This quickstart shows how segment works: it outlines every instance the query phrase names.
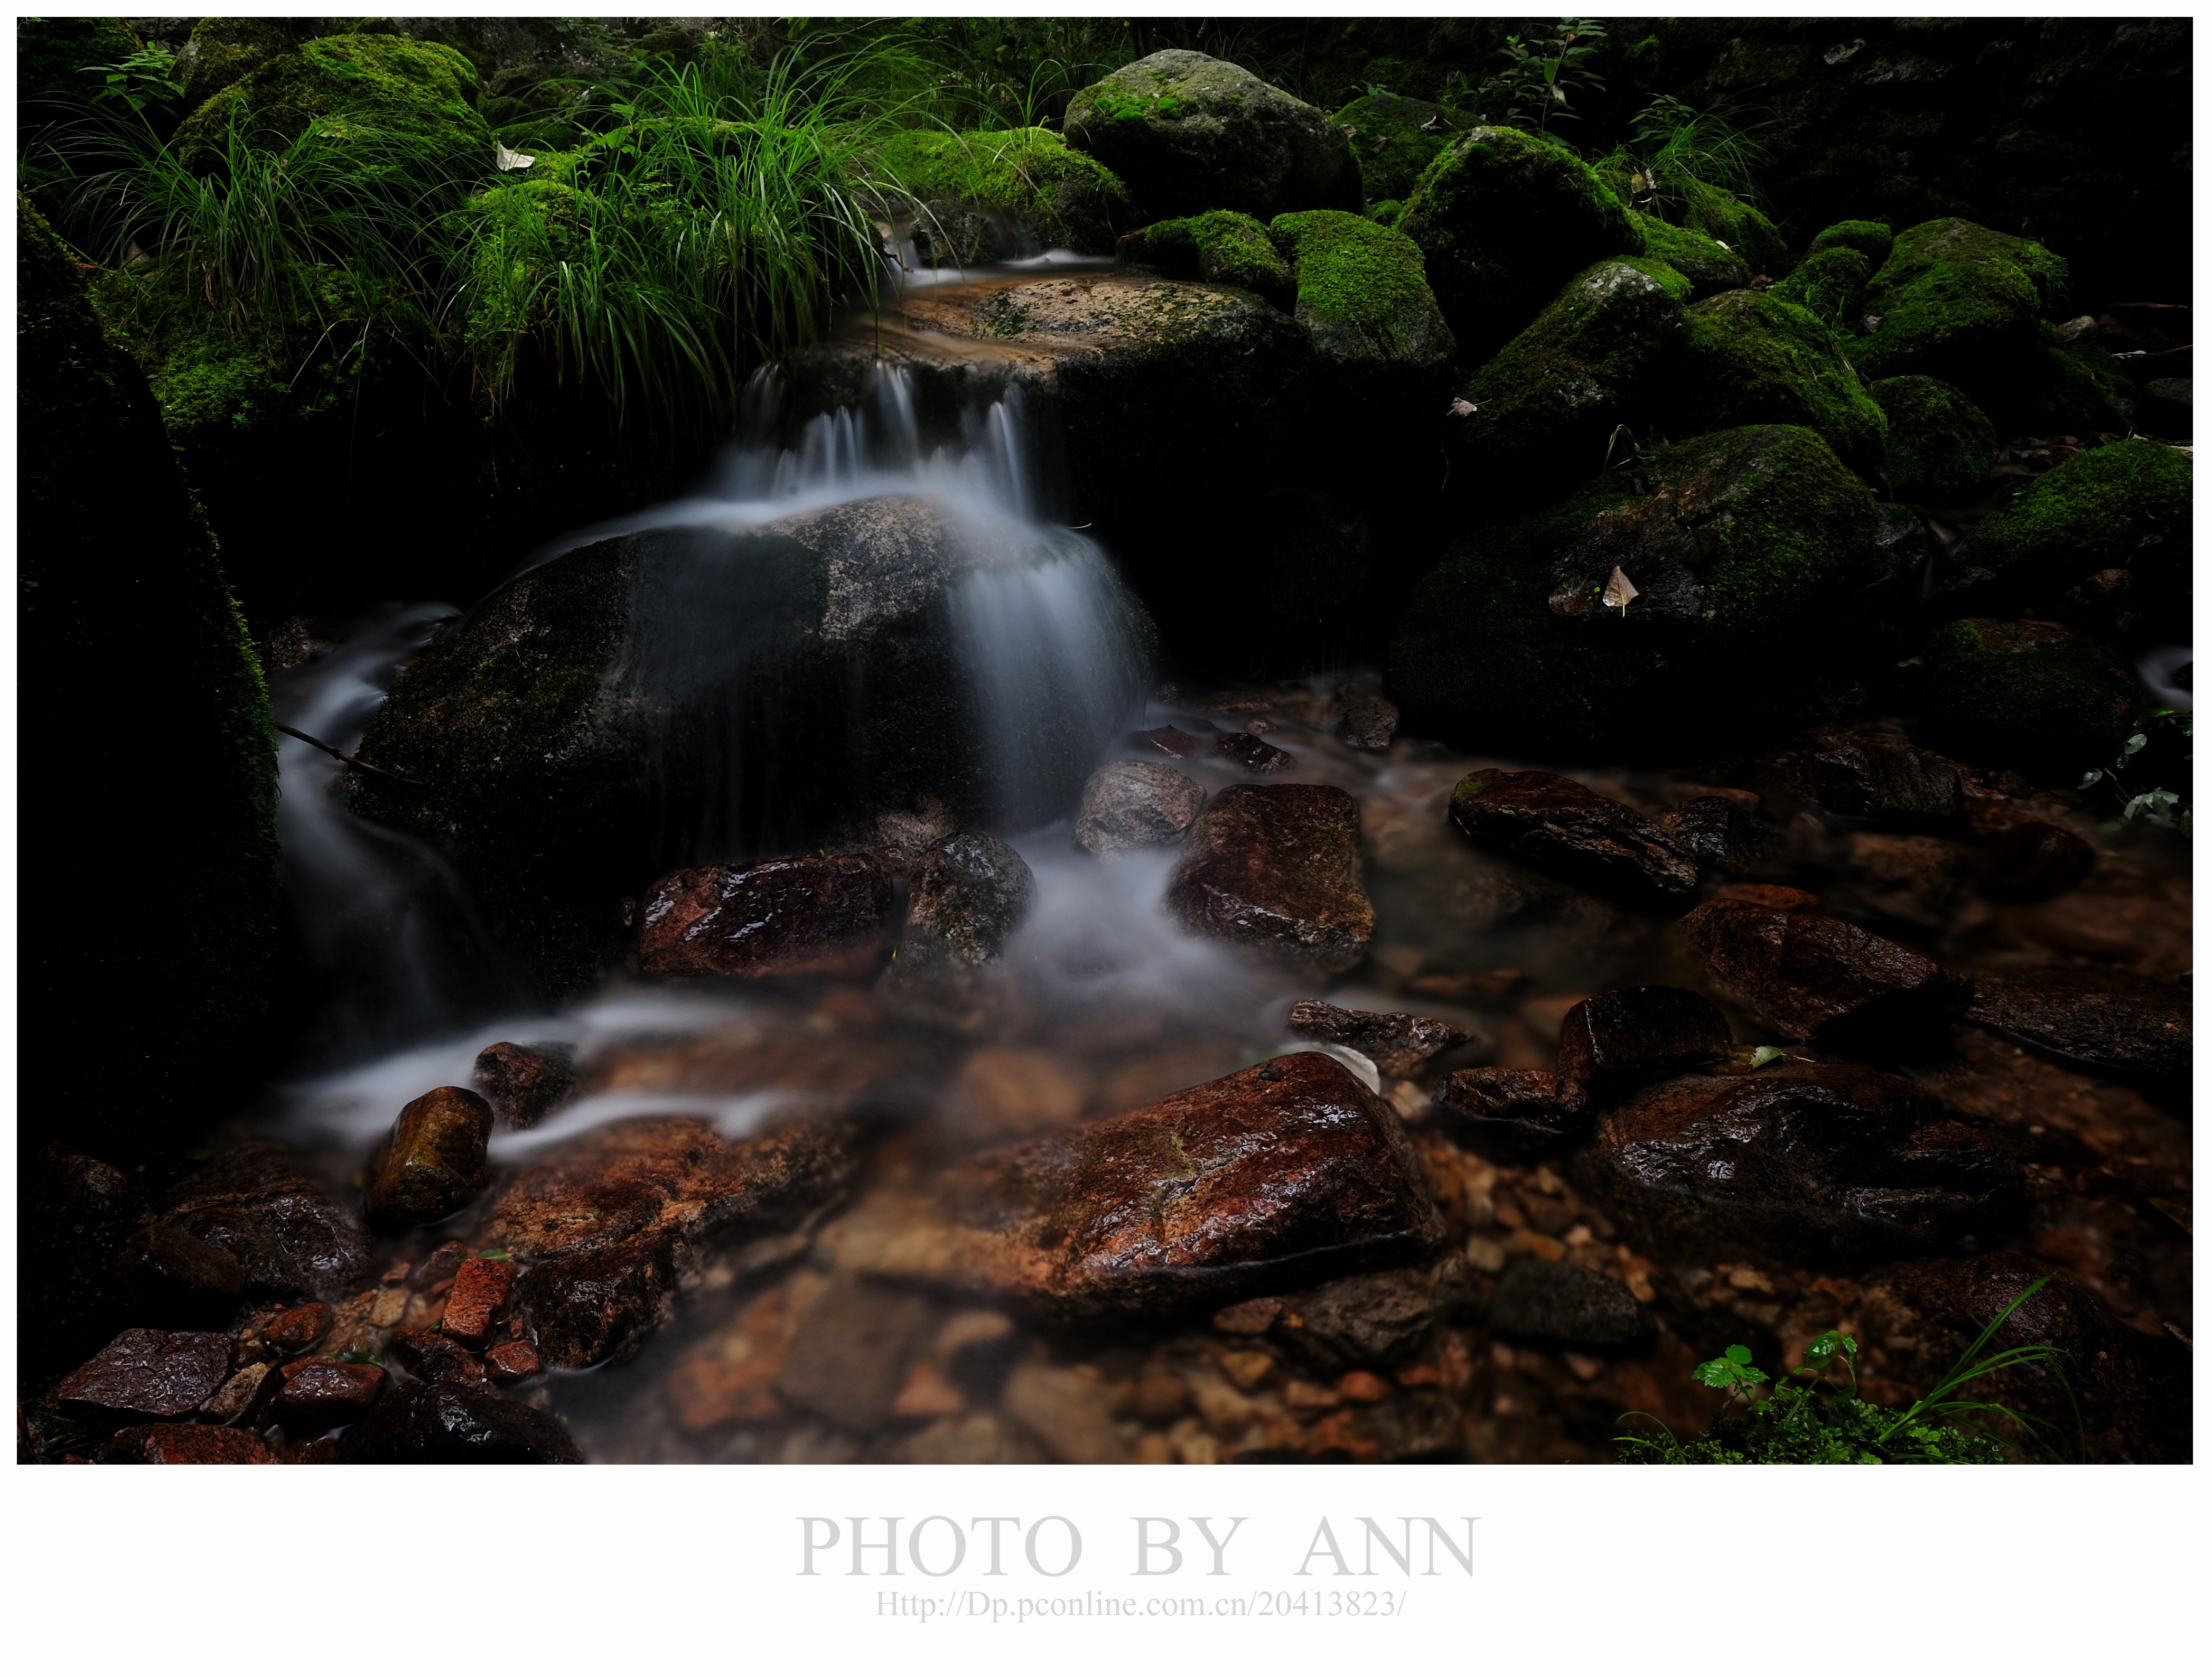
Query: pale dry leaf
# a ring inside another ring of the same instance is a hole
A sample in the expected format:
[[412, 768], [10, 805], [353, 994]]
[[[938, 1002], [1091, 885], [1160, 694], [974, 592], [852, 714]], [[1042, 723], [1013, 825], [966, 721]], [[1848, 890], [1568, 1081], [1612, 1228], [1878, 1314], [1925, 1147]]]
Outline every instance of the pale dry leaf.
[[1462, 418], [1470, 416], [1477, 411], [1476, 405], [1462, 397], [1453, 399], [1448, 410], [1448, 417]]
[[1601, 598], [1603, 605], [1609, 608], [1617, 608], [1625, 612], [1628, 605], [1640, 592], [1617, 566], [1613, 571]]
[[510, 150], [502, 144], [495, 142], [495, 165], [500, 171], [513, 171], [528, 169], [536, 161], [534, 155], [526, 155]]

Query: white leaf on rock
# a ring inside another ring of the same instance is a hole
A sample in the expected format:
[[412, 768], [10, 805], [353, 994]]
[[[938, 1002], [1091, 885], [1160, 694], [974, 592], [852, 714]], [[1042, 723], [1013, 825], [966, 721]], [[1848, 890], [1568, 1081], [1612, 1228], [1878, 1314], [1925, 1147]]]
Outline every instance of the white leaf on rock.
[[1620, 609], [1625, 613], [1626, 607], [1640, 592], [1617, 566], [1613, 570], [1601, 597], [1601, 603], [1606, 607]]
[[517, 153], [506, 148], [503, 143], [495, 142], [495, 161], [497, 168], [501, 171], [512, 171], [527, 169], [534, 164], [535, 157]]
[[1448, 410], [1448, 417], [1461, 418], [1468, 417], [1477, 412], [1477, 406], [1462, 397], [1453, 399]]

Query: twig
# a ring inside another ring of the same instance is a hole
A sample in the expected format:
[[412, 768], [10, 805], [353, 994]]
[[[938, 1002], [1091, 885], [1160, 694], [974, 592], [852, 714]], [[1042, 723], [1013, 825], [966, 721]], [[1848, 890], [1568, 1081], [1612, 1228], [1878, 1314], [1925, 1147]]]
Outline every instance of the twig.
[[286, 724], [278, 722], [274, 725], [279, 731], [310, 745], [358, 769], [409, 785], [422, 786], [422, 783], [368, 763], [302, 731]]

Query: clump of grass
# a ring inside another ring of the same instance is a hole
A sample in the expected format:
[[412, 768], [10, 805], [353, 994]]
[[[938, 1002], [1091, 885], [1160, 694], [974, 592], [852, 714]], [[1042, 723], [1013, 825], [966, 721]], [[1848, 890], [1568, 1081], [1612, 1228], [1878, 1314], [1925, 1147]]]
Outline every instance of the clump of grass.
[[1760, 113], [1716, 107], [1700, 110], [1675, 96], [1662, 94], [1651, 100], [1632, 122], [1628, 141], [1593, 164], [1601, 178], [1626, 203], [1657, 219], [1706, 230], [1731, 227], [1736, 204], [1759, 203], [1757, 172], [1772, 160], [1765, 138], [1769, 125]]

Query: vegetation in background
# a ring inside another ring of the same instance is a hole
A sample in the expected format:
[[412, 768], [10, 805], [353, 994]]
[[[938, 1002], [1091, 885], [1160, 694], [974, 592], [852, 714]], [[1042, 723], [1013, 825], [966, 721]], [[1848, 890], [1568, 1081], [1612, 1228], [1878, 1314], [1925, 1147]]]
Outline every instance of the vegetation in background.
[[1481, 122], [1501, 122], [1551, 137], [1553, 122], [1583, 119], [1573, 100], [1606, 83], [1593, 65], [1605, 42], [1604, 25], [1592, 19], [1561, 18], [1553, 32], [1527, 39], [1510, 34], [1496, 56], [1504, 61], [1501, 69], [1470, 88], [1463, 73], [1455, 73], [1437, 96], [1438, 103], [1472, 110]]

